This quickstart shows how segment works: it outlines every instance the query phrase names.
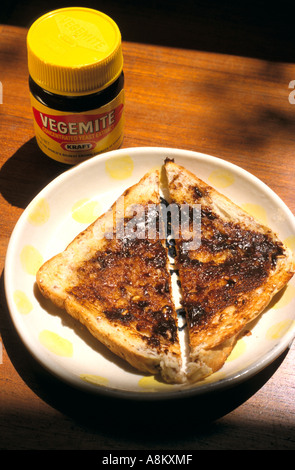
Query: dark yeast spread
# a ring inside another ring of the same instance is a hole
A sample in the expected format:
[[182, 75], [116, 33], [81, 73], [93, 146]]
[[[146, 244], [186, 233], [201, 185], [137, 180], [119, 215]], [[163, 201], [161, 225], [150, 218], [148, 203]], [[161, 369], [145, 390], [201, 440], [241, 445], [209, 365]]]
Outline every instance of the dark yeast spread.
[[69, 290], [70, 294], [77, 298], [82, 303], [91, 304], [95, 306], [96, 302], [102, 307], [101, 312], [109, 321], [127, 325], [139, 334], [150, 344], [157, 348], [166, 343], [174, 343], [177, 338], [177, 329], [174, 316], [174, 307], [171, 299], [169, 270], [167, 266], [167, 256], [166, 249], [161, 240], [153, 239], [141, 239], [137, 237], [106, 240], [103, 250], [99, 251], [90, 259], [82, 264], [78, 270], [79, 282]]
[[205, 325], [216, 312], [221, 311], [232, 305], [236, 306], [245, 302], [244, 294], [250, 293], [263, 284], [264, 280], [268, 278], [270, 270], [274, 268], [278, 257], [283, 255], [283, 247], [281, 243], [275, 241], [266, 233], [250, 230], [237, 223], [225, 221], [206, 208], [202, 208], [202, 236], [200, 248], [194, 251], [187, 251], [183, 249], [183, 244], [181, 240], [176, 241], [178, 249], [177, 262], [181, 278], [185, 278], [185, 288], [182, 292], [183, 297], [182, 304], [186, 308], [191, 326], [198, 325]]

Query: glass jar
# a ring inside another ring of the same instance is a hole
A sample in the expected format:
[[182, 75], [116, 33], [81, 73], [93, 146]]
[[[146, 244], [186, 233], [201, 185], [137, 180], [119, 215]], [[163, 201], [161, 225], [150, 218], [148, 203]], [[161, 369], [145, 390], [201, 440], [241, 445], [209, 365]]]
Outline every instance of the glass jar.
[[96, 10], [79, 7], [70, 7], [52, 11], [37, 19], [30, 28], [27, 37], [29, 84], [35, 131], [37, 142], [44, 154], [60, 162], [73, 165], [100, 153], [118, 148], [122, 144], [124, 127], [124, 85], [123, 60], [120, 30], [114, 21], [106, 15]]

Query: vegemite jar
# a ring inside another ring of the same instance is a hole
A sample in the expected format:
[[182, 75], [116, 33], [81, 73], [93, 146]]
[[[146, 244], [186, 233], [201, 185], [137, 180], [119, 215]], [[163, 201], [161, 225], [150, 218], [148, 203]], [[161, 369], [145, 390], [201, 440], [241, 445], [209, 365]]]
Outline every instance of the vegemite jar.
[[96, 10], [80, 7], [70, 7], [52, 11], [42, 16], [33, 23], [28, 32], [27, 40], [29, 84], [36, 140], [43, 153], [55, 160], [67, 164], [74, 165], [95, 155], [118, 148], [122, 144], [124, 125], [124, 87], [123, 60], [120, 31], [116, 23], [108, 16]]

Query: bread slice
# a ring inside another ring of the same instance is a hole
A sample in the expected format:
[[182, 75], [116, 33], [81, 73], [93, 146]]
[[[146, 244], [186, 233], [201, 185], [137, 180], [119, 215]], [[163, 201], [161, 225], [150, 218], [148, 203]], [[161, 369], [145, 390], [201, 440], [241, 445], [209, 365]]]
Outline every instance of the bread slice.
[[72, 241], [65, 250], [44, 263], [37, 273], [37, 283], [42, 294], [86, 326], [90, 333], [114, 353], [142, 372], [160, 375], [166, 383], [183, 383], [202, 379], [222, 367], [243, 329], [264, 310], [274, 295], [285, 286], [294, 274], [294, 259], [292, 254], [270, 229], [260, 224], [238, 206], [187, 170], [170, 160], [165, 160], [163, 175], [166, 179], [165, 198], [168, 190], [168, 203], [192, 209], [196, 205], [201, 208], [201, 238], [195, 246], [188, 237], [192, 235], [192, 229], [179, 225], [175, 245], [177, 253], [176, 261], [181, 285], [182, 303], [186, 311], [190, 352], [186, 373], [178, 334], [177, 317], [172, 290], [168, 252], [163, 237], [165, 228], [158, 209], [161, 205], [159, 171], [151, 171], [119, 197], [112, 207]]
[[236, 343], [237, 339], [243, 328], [257, 317], [266, 307], [274, 295], [285, 286], [294, 273], [294, 259], [292, 254], [272, 230], [262, 225], [231, 201], [186, 169], [178, 165], [174, 161], [168, 160], [164, 163], [169, 192], [170, 202], [178, 205], [185, 204], [201, 207], [201, 238], [199, 246], [188, 241], [187, 235], [180, 231], [175, 243], [177, 253], [176, 262], [178, 267], [182, 296], [182, 304], [186, 311], [189, 337], [190, 355], [187, 371], [189, 380], [200, 380], [221, 368]]
[[65, 250], [43, 264], [36, 275], [37, 283], [42, 294], [82, 323], [102, 343], [114, 353], [127, 361], [139, 371], [161, 375], [164, 381], [175, 383], [183, 381], [182, 362], [177, 326], [177, 317], [172, 298], [168, 258], [164, 240], [158, 236], [158, 229], [147, 236], [146, 228], [154, 225], [146, 223], [158, 217], [158, 213], [155, 209], [159, 203], [159, 171], [150, 171], [138, 183], [126, 190], [110, 209], [76, 237]]

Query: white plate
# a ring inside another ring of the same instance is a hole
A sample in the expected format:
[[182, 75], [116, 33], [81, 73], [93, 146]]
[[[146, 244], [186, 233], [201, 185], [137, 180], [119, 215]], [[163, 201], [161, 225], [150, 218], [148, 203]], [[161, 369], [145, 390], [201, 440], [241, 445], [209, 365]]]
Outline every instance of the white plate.
[[37, 360], [54, 375], [76, 387], [95, 392], [135, 398], [163, 398], [204, 393], [212, 389], [219, 389], [235, 384], [252, 376], [274, 360], [290, 345], [295, 335], [295, 278], [282, 293], [278, 295], [253, 326], [251, 335], [240, 340], [222, 369], [204, 381], [189, 386], [163, 385], [151, 377], [142, 375], [111, 353], [65, 313], [43, 299], [36, 288], [35, 273], [42, 262], [64, 249], [69, 242], [101, 213], [105, 211], [127, 187], [136, 182], [151, 168], [161, 166], [166, 157], [172, 158], [255, 215], [277, 232], [282, 240], [294, 247], [295, 241], [295, 217], [277, 195], [258, 179], [239, 167], [218, 158], [194, 152], [175, 149], [146, 147], [123, 149], [100, 155], [68, 170], [46, 186], [28, 206], [16, 224], [9, 243], [5, 267], [5, 288], [9, 310], [16, 329], [23, 342]]

